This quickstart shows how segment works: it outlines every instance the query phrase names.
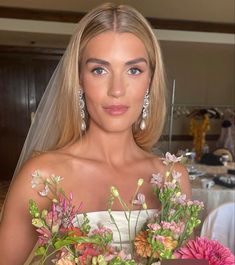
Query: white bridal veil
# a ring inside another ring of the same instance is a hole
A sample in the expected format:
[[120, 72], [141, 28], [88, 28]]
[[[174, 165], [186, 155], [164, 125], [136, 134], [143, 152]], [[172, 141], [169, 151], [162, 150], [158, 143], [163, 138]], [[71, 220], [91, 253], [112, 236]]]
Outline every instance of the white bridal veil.
[[44, 151], [55, 145], [58, 139], [59, 130], [58, 121], [57, 123], [58, 98], [60, 94], [60, 89], [62, 80], [60, 79], [62, 67], [63, 69], [64, 56], [63, 56], [56, 68], [41, 99], [29, 130], [24, 144], [16, 167], [13, 178], [16, 176], [23, 163], [30, 157], [33, 151]]

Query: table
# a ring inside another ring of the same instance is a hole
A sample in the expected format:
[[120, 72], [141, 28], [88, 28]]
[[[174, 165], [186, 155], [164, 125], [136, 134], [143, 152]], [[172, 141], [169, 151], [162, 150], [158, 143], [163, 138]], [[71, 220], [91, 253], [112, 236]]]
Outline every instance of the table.
[[212, 179], [215, 175], [226, 174], [228, 168], [230, 169], [234, 169], [235, 167], [235, 163], [229, 165], [229, 167], [221, 166], [209, 166], [197, 164], [194, 165], [197, 170], [200, 171], [204, 172], [205, 174], [201, 176], [196, 178], [195, 180], [191, 180], [192, 190], [192, 197], [194, 200], [198, 200], [203, 202], [204, 204], [204, 210], [202, 211], [201, 218], [202, 223], [210, 212], [219, 206], [225, 203], [230, 202], [234, 202], [235, 200], [235, 189], [228, 188], [220, 185], [215, 185], [210, 189], [203, 189], [201, 186], [201, 178], [205, 178]]

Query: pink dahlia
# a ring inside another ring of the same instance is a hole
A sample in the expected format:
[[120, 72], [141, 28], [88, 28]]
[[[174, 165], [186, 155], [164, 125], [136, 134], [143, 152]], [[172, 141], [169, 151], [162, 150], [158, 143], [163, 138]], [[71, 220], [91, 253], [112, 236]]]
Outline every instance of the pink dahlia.
[[209, 265], [234, 265], [235, 263], [235, 258], [231, 251], [226, 247], [225, 247], [217, 241], [215, 240], [210, 240], [206, 238], [197, 237], [195, 240], [192, 240], [188, 241], [186, 245], [177, 250], [174, 254], [175, 257], [181, 259], [203, 259], [208, 260]]

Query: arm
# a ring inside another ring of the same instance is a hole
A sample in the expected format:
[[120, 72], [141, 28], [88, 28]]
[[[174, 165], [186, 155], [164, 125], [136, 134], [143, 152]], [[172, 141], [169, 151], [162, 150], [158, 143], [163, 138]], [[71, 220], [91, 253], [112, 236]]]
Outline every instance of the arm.
[[15, 179], [11, 186], [6, 199], [3, 213], [0, 225], [0, 240], [1, 244], [0, 251], [0, 258], [1, 264], [13, 265], [21, 265], [25, 262], [34, 246], [37, 240], [37, 235], [35, 229], [31, 223], [31, 217], [28, 210], [28, 203], [29, 199], [35, 200], [41, 208], [47, 208], [49, 205], [49, 201], [46, 199], [39, 196], [36, 191], [32, 189], [31, 184], [31, 175], [34, 170], [38, 168], [37, 159], [35, 158], [24, 166], [18, 175]]

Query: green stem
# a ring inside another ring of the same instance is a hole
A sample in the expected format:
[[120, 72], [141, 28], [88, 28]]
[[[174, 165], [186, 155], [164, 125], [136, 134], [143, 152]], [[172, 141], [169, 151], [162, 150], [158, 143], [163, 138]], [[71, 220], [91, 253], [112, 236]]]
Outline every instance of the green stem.
[[139, 219], [140, 214], [141, 212], [141, 208], [138, 212], [137, 219], [136, 217], [135, 230], [135, 236], [137, 233], [137, 227]]
[[111, 221], [112, 221], [116, 228], [118, 232], [120, 244], [121, 251], [122, 249], [122, 243], [121, 234], [118, 226], [112, 214], [111, 215], [111, 211], [108, 211], [108, 212], [110, 216]]

